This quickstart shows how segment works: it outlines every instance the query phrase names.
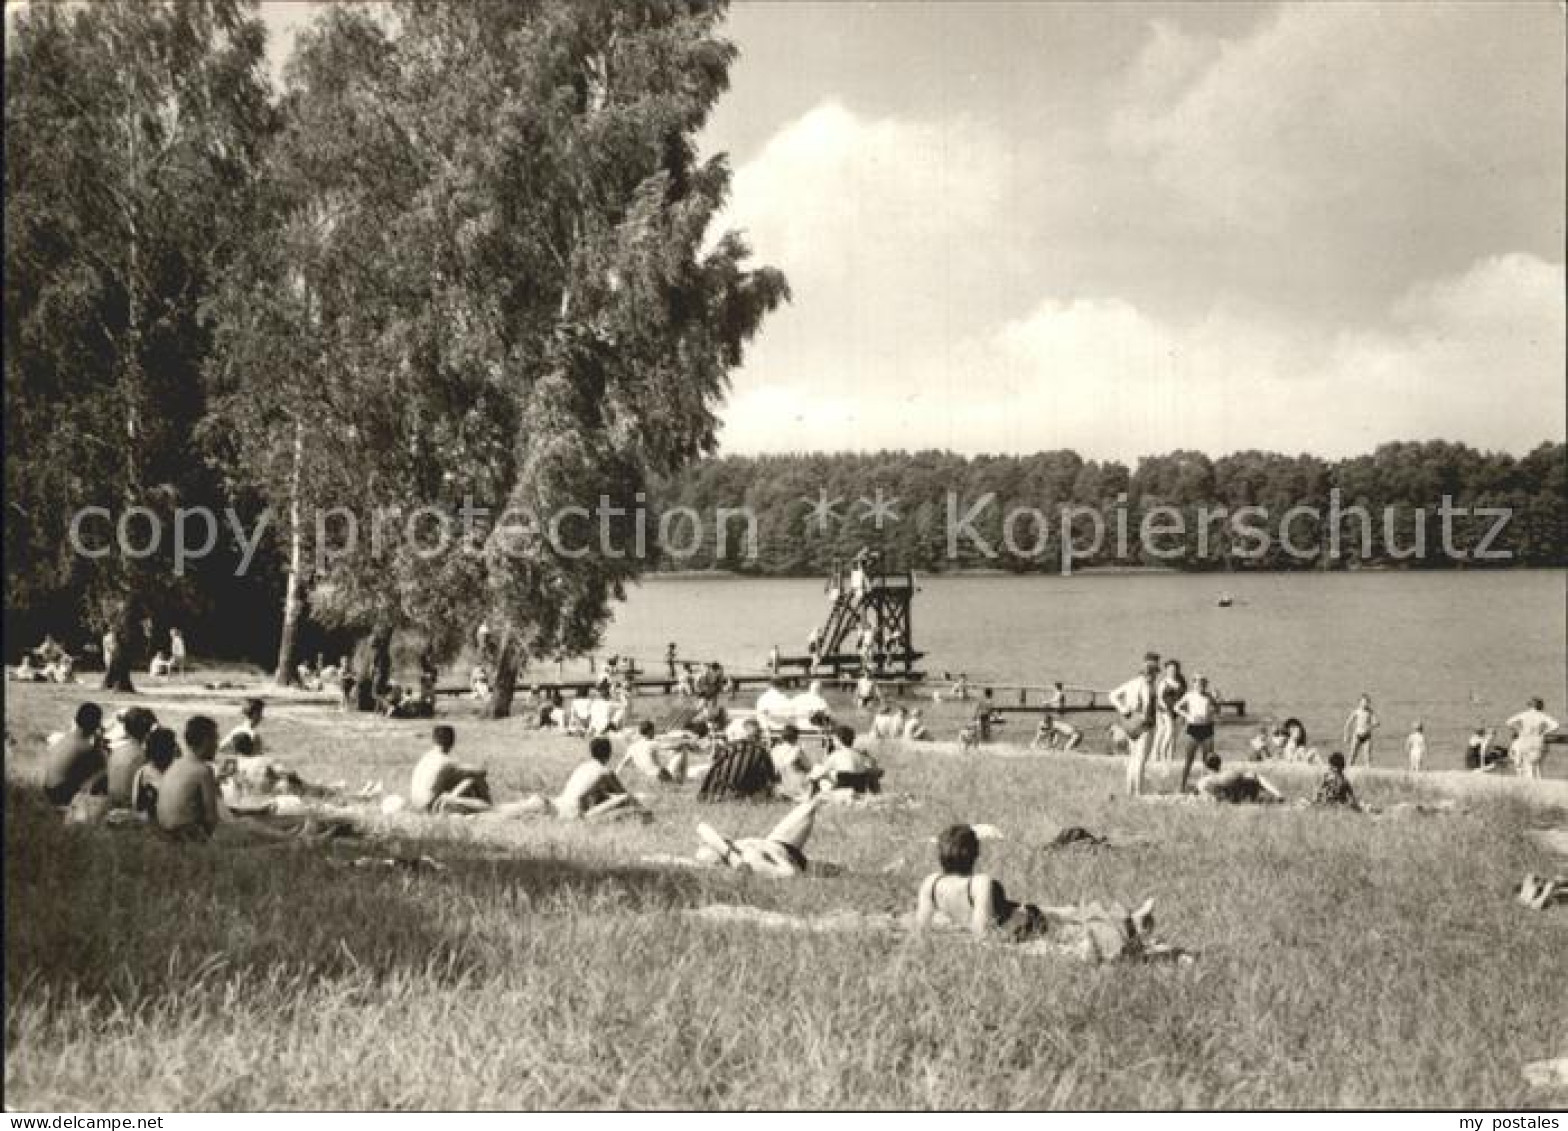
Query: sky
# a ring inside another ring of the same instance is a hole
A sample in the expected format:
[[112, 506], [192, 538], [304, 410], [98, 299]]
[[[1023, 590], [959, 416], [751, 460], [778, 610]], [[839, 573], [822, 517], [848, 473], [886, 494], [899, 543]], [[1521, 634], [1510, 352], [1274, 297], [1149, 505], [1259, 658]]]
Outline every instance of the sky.
[[[701, 145], [730, 156], [733, 197], [719, 224], [744, 230], [759, 260], [785, 270], [795, 297], [767, 322], [735, 377], [720, 436], [724, 452], [946, 448], [969, 453], [1074, 449], [1086, 457], [1124, 459], [1186, 447], [1221, 454], [1250, 447], [1342, 457], [1390, 440], [1445, 438], [1518, 454], [1565, 435], [1565, 10], [1556, 3], [1313, 4], [747, 3], [733, 6], [725, 31], [742, 52]], [[313, 4], [264, 3], [276, 67]]]

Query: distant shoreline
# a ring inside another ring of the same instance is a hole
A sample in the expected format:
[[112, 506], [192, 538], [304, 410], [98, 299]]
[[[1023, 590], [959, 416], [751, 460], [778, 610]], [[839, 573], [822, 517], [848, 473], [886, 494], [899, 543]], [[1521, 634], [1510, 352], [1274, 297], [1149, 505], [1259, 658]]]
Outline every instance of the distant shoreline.
[[[1223, 579], [1262, 576], [1383, 574], [1392, 575], [1467, 573], [1486, 574], [1522, 572], [1563, 572], [1568, 566], [1531, 564], [1462, 568], [1414, 569], [1379, 564], [1351, 569], [1252, 569], [1241, 571], [1187, 570], [1171, 567], [1131, 565], [1119, 566], [1089, 566], [1074, 569], [1071, 574], [1041, 571], [1018, 571], [990, 568], [965, 568], [939, 571], [915, 570], [917, 579], [1066, 578], [1159, 575], [1214, 579], [1223, 586]], [[688, 570], [647, 571], [637, 579], [639, 583], [664, 580], [675, 581], [713, 580], [730, 581], [822, 580], [823, 574], [816, 572], [788, 573], [762, 573], [720, 569], [692, 569]]]

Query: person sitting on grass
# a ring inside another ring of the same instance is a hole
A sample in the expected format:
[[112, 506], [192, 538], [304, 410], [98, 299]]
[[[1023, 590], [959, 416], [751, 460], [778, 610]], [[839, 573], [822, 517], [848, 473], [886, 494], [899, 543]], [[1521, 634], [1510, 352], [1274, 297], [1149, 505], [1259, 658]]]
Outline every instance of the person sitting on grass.
[[23, 654], [21, 659], [11, 673], [13, 679], [23, 682], [44, 682], [48, 679], [43, 668], [35, 664], [32, 652], [28, 652]]
[[725, 743], [718, 751], [699, 788], [697, 800], [704, 802], [731, 800], [765, 800], [771, 797], [776, 781], [774, 765], [756, 720], [752, 718], [742, 722], [742, 737], [738, 740]]
[[175, 840], [208, 841], [218, 828], [220, 819], [218, 785], [212, 766], [218, 748], [218, 731], [216, 722], [206, 715], [194, 715], [186, 722], [184, 733], [186, 750], [161, 775], [154, 812], [158, 829]]
[[688, 767], [688, 759], [691, 743], [683, 737], [662, 745], [657, 737], [655, 724], [649, 719], [639, 725], [637, 736], [629, 745], [615, 772], [619, 774], [629, 762], [645, 778], [665, 783], [679, 784], [685, 781]]
[[168, 727], [156, 726], [147, 735], [144, 745], [145, 759], [137, 768], [131, 781], [129, 808], [136, 814], [148, 820], [155, 820], [158, 798], [164, 776], [179, 756], [179, 743], [175, 732]]
[[554, 801], [545, 803], [562, 819], [581, 819], [588, 820], [629, 816], [647, 819], [652, 816], [628, 791], [608, 765], [613, 748], [610, 738], [597, 735], [588, 742], [588, 757], [574, 769], [562, 791]]
[[1198, 796], [1215, 801], [1237, 804], [1281, 802], [1285, 799], [1281, 792], [1251, 769], [1236, 769], [1222, 770], [1219, 754], [1209, 754], [1203, 762], [1207, 771], [1196, 783], [1195, 790]]
[[107, 735], [108, 748], [107, 765], [107, 792], [111, 806], [122, 808], [132, 807], [134, 798], [134, 779], [146, 761], [145, 742], [157, 723], [155, 715], [147, 708], [134, 706], [122, 711]]
[[74, 672], [74, 660], [69, 654], [63, 654], [44, 668], [44, 675], [47, 681], [60, 684], [73, 684], [77, 682]]
[[884, 704], [873, 719], [871, 730], [872, 737], [881, 740], [902, 738], [906, 712], [902, 705], [890, 709]]
[[491, 696], [492, 690], [487, 669], [483, 663], [475, 663], [470, 672], [470, 681], [469, 698], [475, 701], [487, 701]]
[[815, 791], [814, 772], [815, 768], [799, 743], [799, 730], [794, 724], [787, 724], [782, 729], [779, 741], [772, 746], [770, 754], [778, 781], [777, 791], [782, 796], [798, 800], [808, 799]]
[[1031, 743], [1031, 749], [1042, 748], [1067, 752], [1075, 750], [1082, 740], [1083, 736], [1081, 731], [1067, 722], [1059, 715], [1048, 713], [1039, 722], [1035, 736]]
[[923, 719], [921, 708], [913, 708], [905, 720], [902, 738], [906, 741], [928, 741], [931, 737], [930, 732]]
[[77, 708], [72, 729], [50, 737], [45, 754], [44, 793], [50, 804], [62, 809], [69, 807], [79, 792], [102, 794], [107, 790], [106, 773], [107, 761], [101, 729], [103, 711], [97, 703], [85, 702]]
[[265, 701], [255, 697], [246, 699], [241, 711], [241, 722], [232, 729], [223, 739], [218, 748], [220, 754], [235, 754], [235, 743], [238, 736], [245, 735], [250, 739], [251, 757], [262, 758], [264, 751], [264, 744], [259, 732], [265, 709]]
[[1288, 718], [1283, 725], [1283, 741], [1280, 746], [1280, 759], [1286, 762], [1316, 763], [1318, 759], [1317, 750], [1309, 745], [1307, 733], [1303, 724], [1297, 718]]
[[1327, 769], [1319, 781], [1312, 803], [1318, 805], [1344, 806], [1356, 810], [1361, 809], [1353, 789], [1345, 775], [1345, 760], [1343, 754], [1338, 751], [1331, 753], [1327, 761]]
[[167, 678], [170, 674], [172, 665], [168, 656], [160, 649], [155, 654], [149, 665], [148, 673], [150, 677], [161, 678]]
[[794, 878], [805, 873], [810, 865], [803, 851], [814, 827], [815, 815], [822, 802], [820, 798], [810, 798], [797, 805], [764, 837], [729, 840], [703, 822], [696, 826], [701, 843], [695, 857], [701, 863], [727, 866], [733, 869], [781, 878]]
[[980, 701], [977, 705], [970, 723], [961, 730], [959, 737], [961, 747], [966, 750], [972, 750], [991, 741], [993, 727], [1004, 725], [1005, 721], [994, 707], [992, 689], [986, 688]]
[[467, 815], [487, 811], [493, 806], [485, 769], [462, 766], [451, 754], [455, 741], [455, 729], [449, 725], [437, 725], [431, 733], [434, 746], [419, 759], [412, 772], [410, 788], [410, 804], [415, 810], [434, 813]]
[[850, 727], [842, 724], [833, 733], [833, 749], [815, 773], [825, 789], [846, 790], [854, 794], [869, 794], [880, 793], [883, 770], [871, 755], [855, 746], [855, 731]]

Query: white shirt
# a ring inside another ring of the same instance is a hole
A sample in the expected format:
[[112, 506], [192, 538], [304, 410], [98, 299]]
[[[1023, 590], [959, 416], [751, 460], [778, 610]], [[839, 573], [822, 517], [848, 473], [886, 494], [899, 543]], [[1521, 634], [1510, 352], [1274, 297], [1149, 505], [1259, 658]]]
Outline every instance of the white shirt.
[[793, 719], [795, 714], [794, 699], [786, 693], [776, 688], [768, 687], [756, 700], [756, 714], [769, 721]]
[[903, 729], [900, 717], [895, 712], [875, 715], [872, 726], [873, 737], [893, 739], [899, 738]]
[[798, 721], [807, 722], [814, 714], [831, 712], [828, 703], [818, 694], [809, 691], [796, 696], [792, 701], [793, 714]]

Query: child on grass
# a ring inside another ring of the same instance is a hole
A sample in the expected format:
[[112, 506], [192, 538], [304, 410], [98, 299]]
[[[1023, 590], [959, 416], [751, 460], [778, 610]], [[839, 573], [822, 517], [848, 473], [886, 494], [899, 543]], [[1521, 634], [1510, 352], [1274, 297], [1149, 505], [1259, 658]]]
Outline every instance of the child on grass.
[[1327, 769], [1319, 782], [1313, 801], [1314, 805], [1336, 805], [1356, 809], [1360, 808], [1353, 789], [1345, 775], [1345, 759], [1342, 753], [1336, 751], [1330, 754]]
[[1413, 724], [1405, 743], [1409, 772], [1416, 773], [1421, 772], [1427, 749], [1426, 739], [1424, 733], [1424, 726], [1421, 720], [1416, 720]]

